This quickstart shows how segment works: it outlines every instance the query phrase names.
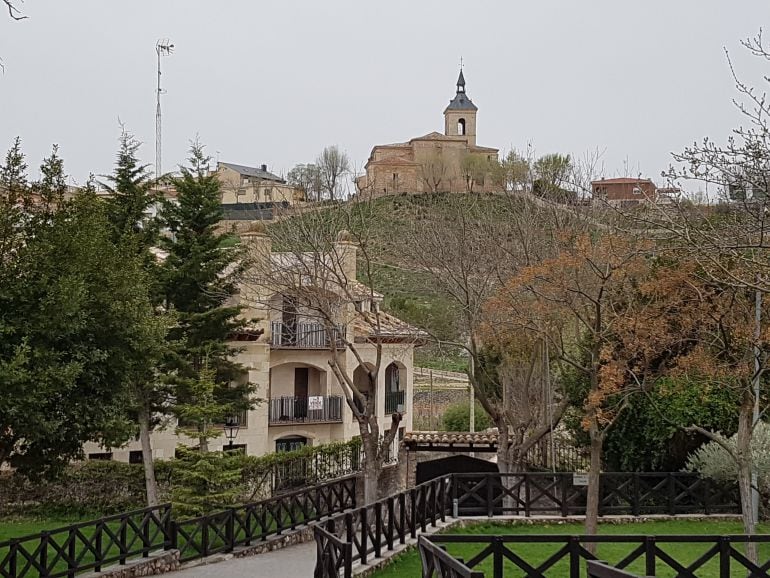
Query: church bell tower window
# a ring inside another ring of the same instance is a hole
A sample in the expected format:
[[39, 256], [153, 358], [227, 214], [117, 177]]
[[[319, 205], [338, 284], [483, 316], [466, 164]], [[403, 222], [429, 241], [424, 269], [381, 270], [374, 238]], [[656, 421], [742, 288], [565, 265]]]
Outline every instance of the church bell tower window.
[[465, 136], [466, 134], [466, 122], [464, 118], [460, 118], [458, 121], [457, 132], [459, 136]]

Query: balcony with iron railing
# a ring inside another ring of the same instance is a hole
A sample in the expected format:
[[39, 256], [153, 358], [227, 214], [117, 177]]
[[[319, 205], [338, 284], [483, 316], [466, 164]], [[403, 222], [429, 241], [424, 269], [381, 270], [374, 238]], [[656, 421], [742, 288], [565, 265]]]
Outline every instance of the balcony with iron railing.
[[341, 396], [312, 396], [306, 397], [285, 396], [277, 398], [272, 398], [269, 402], [269, 425], [287, 425], [299, 423], [333, 423], [342, 421], [342, 412], [343, 400]]
[[327, 331], [326, 327], [319, 323], [306, 323], [286, 324], [280, 321], [272, 321], [271, 326], [271, 347], [281, 348], [317, 349], [328, 348], [334, 341], [338, 347], [343, 347], [342, 337], [344, 333], [344, 327], [340, 326]]
[[402, 413], [405, 411], [405, 391], [386, 391], [385, 396], [385, 415], [392, 414], [397, 412]]

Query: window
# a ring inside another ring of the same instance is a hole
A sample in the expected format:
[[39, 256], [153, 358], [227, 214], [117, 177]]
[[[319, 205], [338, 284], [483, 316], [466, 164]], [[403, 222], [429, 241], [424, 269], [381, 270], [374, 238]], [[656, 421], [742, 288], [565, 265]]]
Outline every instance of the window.
[[143, 454], [141, 450], [129, 451], [129, 464], [142, 464]]
[[288, 437], [276, 440], [276, 452], [284, 452], [297, 450], [309, 444], [307, 438], [300, 436], [290, 436]]
[[457, 134], [461, 136], [465, 136], [466, 132], [466, 122], [464, 118], [460, 118], [458, 121], [457, 132]]
[[636, 186], [632, 189], [632, 193], [635, 195], [640, 195], [642, 192], [641, 188], [637, 186]]
[[107, 461], [112, 460], [113, 456], [112, 452], [102, 452], [100, 453], [89, 453], [87, 457], [90, 460], [105, 460]]

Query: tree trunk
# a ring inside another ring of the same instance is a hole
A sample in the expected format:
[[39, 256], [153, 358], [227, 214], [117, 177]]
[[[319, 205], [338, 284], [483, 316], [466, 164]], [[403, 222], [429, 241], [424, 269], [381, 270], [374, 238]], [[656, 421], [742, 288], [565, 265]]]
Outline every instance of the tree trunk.
[[[736, 446], [738, 473], [738, 480], [741, 508], [742, 520], [745, 534], [754, 534], [756, 522], [754, 515], [752, 497], [752, 467], [751, 444], [753, 424], [753, 396], [747, 388], [744, 393], [742, 404], [740, 410]], [[757, 559], [756, 543], [747, 543], [746, 554], [749, 560], [756, 563]]]
[[378, 482], [381, 469], [381, 464], [378, 458], [378, 451], [379, 441], [369, 432], [363, 441], [364, 451], [364, 465], [363, 472], [364, 494], [364, 505], [368, 505], [377, 501], [379, 494]]
[[507, 425], [503, 419], [497, 421], [498, 435], [498, 444], [497, 453], [498, 469], [501, 474], [505, 474], [512, 471], [511, 463], [510, 444], [510, 438]]
[[199, 426], [199, 452], [202, 454], [208, 453], [209, 449], [208, 442], [208, 437], [204, 433], [204, 426]]
[[[598, 527], [598, 516], [599, 512], [601, 463], [603, 444], [603, 437], [594, 417], [590, 427], [590, 466], [588, 476], [587, 499], [585, 521], [585, 533], [588, 535], [593, 535], [597, 533]], [[590, 553], [595, 553], [595, 544], [591, 543], [587, 543], [586, 548]]]
[[158, 505], [158, 489], [155, 474], [153, 456], [150, 435], [150, 410], [145, 406], [139, 410], [138, 416], [139, 432], [146, 490], [147, 505], [150, 507]]

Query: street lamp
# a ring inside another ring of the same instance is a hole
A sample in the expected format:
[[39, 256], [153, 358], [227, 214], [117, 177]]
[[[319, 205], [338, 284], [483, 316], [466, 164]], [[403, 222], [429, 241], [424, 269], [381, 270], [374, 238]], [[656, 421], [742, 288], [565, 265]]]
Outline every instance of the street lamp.
[[228, 440], [228, 451], [231, 451], [233, 449], [234, 441], [238, 434], [239, 430], [239, 418], [236, 416], [228, 416], [226, 419], [223, 427], [226, 439]]

